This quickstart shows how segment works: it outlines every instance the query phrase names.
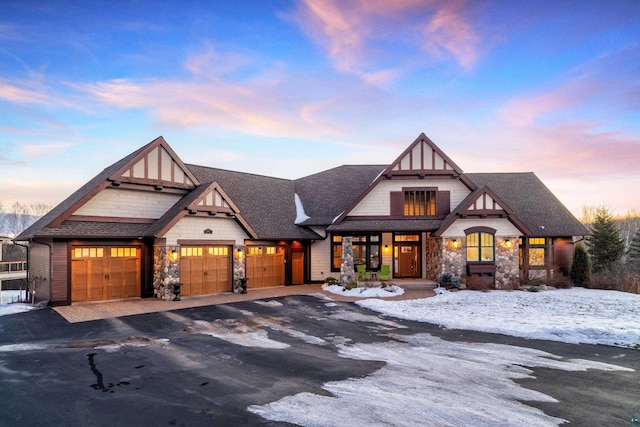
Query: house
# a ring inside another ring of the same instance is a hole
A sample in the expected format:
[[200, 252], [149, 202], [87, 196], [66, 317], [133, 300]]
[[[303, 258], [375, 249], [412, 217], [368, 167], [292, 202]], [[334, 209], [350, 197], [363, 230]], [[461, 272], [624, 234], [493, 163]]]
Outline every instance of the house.
[[47, 278], [48, 287], [37, 290], [37, 296], [55, 305], [135, 297], [171, 298], [178, 283], [182, 295], [201, 295], [232, 291], [236, 280], [246, 278], [248, 289], [323, 281], [330, 277], [351, 281], [355, 264], [374, 272], [388, 264], [393, 279], [414, 278], [437, 280], [444, 273], [451, 273], [471, 288], [511, 288], [530, 278], [548, 279], [569, 273], [575, 239], [588, 232], [533, 173], [490, 173], [466, 174], [430, 139], [422, 134], [389, 165], [346, 165], [294, 180], [282, 179], [184, 163], [161, 136], [103, 170], [15, 239], [29, 244], [29, 274]]

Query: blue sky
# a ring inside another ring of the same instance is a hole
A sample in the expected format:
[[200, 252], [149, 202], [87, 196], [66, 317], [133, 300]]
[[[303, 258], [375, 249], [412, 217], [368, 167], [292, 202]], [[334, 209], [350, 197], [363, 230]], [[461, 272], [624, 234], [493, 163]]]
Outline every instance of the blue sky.
[[184, 162], [293, 179], [343, 164], [389, 164], [423, 131], [466, 172], [534, 171], [572, 212], [579, 216], [583, 206], [605, 206], [622, 215], [640, 205], [640, 1], [438, 1], [434, 0], [212, 1], [4, 1], [0, 11], [0, 202], [7, 211], [14, 202], [57, 204], [104, 168], [162, 134]]

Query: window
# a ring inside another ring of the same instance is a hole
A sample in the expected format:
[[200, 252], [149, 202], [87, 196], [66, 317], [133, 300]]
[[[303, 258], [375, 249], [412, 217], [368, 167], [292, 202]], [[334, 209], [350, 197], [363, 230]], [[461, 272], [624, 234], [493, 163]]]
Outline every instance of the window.
[[546, 242], [546, 238], [529, 238], [529, 252], [528, 250], [529, 258], [529, 266], [545, 266]]
[[228, 247], [209, 247], [208, 250], [209, 255], [216, 256], [228, 256]]
[[203, 254], [203, 248], [201, 247], [181, 247], [181, 257], [201, 257]]
[[110, 251], [111, 252], [110, 256], [113, 258], [118, 257], [136, 257], [137, 255], [137, 250], [136, 248], [124, 247], [112, 247]]
[[494, 262], [494, 235], [487, 232], [478, 231], [467, 234], [466, 239], [466, 244], [467, 262]]
[[[362, 235], [352, 236], [352, 245], [354, 265], [365, 265], [368, 270], [378, 270], [381, 262], [381, 253], [380, 248], [381, 236], [377, 234]], [[331, 271], [340, 271], [342, 260], [342, 246], [343, 236], [333, 234], [331, 242], [332, 260]]]
[[82, 258], [102, 258], [104, 255], [103, 248], [99, 247], [84, 247], [82, 248], [74, 248], [73, 257], [77, 259]]
[[404, 190], [404, 216], [436, 216], [436, 191], [432, 190]]

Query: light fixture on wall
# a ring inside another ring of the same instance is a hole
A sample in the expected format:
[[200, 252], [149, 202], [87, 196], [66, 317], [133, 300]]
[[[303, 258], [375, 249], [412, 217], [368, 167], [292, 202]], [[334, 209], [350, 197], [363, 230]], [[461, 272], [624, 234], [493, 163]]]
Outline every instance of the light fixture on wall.
[[240, 249], [237, 249], [237, 254], [238, 258], [240, 258], [241, 259], [244, 255], [242, 248], [238, 248]]
[[510, 248], [512, 245], [512, 243], [510, 239], [505, 239], [504, 244], [505, 247]]
[[178, 247], [172, 247], [171, 252], [170, 250], [169, 256], [172, 261], [176, 261], [178, 257]]
[[389, 252], [389, 247], [388, 245], [384, 245], [384, 252], [387, 253]]
[[459, 245], [459, 241], [457, 239], [453, 239], [451, 242], [451, 246], [454, 248], [457, 248]]

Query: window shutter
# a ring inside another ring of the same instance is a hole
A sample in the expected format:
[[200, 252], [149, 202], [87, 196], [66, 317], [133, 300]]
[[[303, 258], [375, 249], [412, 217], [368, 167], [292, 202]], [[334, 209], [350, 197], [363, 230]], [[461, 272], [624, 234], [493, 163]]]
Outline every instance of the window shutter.
[[444, 217], [450, 213], [450, 191], [437, 191], [437, 211], [438, 217]]
[[390, 204], [391, 202], [390, 211], [390, 216], [404, 216], [404, 192], [400, 191], [391, 191], [390, 194]]

